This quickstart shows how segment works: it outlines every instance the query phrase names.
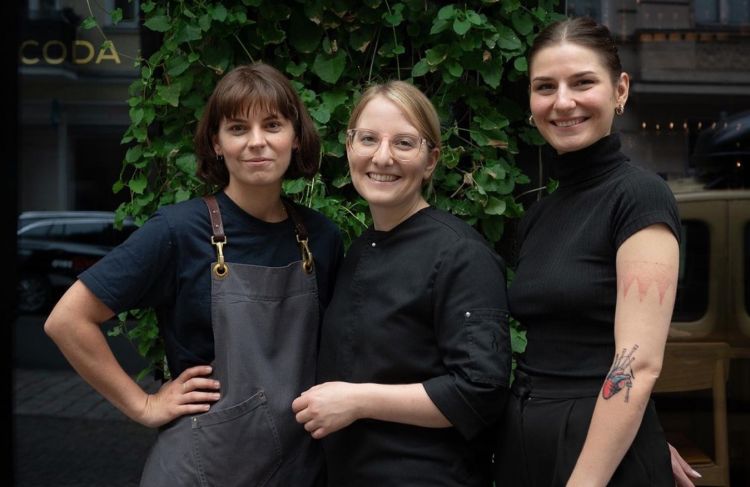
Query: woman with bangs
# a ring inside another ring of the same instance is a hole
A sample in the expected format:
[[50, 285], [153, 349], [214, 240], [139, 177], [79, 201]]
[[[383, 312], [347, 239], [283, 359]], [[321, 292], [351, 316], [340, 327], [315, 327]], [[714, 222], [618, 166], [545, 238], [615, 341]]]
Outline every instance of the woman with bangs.
[[[334, 224], [318, 213], [288, 201], [280, 196], [284, 178], [311, 177], [318, 171], [320, 142], [312, 121], [288, 80], [275, 68], [259, 63], [235, 68], [219, 81], [205, 108], [195, 136], [198, 176], [219, 191], [207, 196], [160, 208], [139, 230], [90, 269], [81, 274], [51, 312], [44, 328], [80, 375], [129, 418], [160, 431], [143, 471], [141, 485], [312, 486], [320, 481], [322, 460], [318, 446], [295, 421], [290, 409], [293, 399], [314, 384], [320, 314], [327, 305], [343, 250], [340, 233]], [[108, 345], [99, 325], [124, 310], [155, 307], [171, 378], [156, 393], [148, 394], [123, 370]]]

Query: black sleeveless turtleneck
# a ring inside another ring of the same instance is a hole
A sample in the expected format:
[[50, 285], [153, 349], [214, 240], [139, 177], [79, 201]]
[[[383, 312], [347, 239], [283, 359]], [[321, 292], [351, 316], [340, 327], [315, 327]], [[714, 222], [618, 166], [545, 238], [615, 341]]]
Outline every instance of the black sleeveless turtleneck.
[[679, 239], [680, 223], [675, 200], [666, 183], [653, 173], [631, 165], [621, 152], [619, 134], [611, 134], [582, 150], [561, 155], [547, 154], [552, 171], [560, 182], [557, 190], [531, 207], [524, 216], [519, 229], [520, 249], [515, 277], [509, 290], [511, 314], [527, 328], [527, 350], [519, 359], [519, 368], [529, 374], [574, 378], [604, 378], [614, 356], [614, 320], [616, 297], [616, 253], [621, 244], [634, 233], [650, 225], [665, 223]]

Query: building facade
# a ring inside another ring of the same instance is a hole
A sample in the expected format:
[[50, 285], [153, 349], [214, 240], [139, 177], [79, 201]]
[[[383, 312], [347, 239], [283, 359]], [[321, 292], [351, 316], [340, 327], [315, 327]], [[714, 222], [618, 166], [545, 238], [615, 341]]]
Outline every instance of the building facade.
[[[111, 188], [119, 173], [125, 152], [119, 141], [129, 125], [128, 108], [128, 87], [139, 74], [134, 62], [139, 55], [138, 1], [112, 0], [89, 2], [82, 0], [28, 0], [23, 7], [18, 50], [19, 82], [19, 199], [18, 210], [113, 210], [126, 195], [113, 195]], [[83, 20], [93, 14], [99, 27], [84, 29], [81, 24]], [[110, 15], [117, 8], [122, 12], [122, 20], [115, 25]]]

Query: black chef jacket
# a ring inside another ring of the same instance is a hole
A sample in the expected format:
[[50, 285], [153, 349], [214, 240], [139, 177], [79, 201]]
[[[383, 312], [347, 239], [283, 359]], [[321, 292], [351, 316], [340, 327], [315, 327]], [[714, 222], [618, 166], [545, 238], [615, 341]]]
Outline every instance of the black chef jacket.
[[319, 366], [319, 382], [335, 381], [393, 384], [422, 383], [431, 399], [453, 426], [449, 428], [428, 428], [371, 420], [361, 420], [323, 439], [330, 486], [489, 486], [490, 449], [488, 445], [490, 430], [503, 407], [511, 370], [511, 358], [504, 267], [502, 260], [476, 231], [460, 219], [434, 208], [425, 208], [388, 232], [368, 230], [353, 243], [342, 265], [333, 296], [323, 321]]

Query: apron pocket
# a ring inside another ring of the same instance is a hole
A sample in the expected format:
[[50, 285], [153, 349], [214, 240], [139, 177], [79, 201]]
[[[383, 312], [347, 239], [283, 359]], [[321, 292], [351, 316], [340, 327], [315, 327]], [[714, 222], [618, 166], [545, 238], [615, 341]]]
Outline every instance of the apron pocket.
[[281, 444], [263, 391], [260, 391], [238, 405], [222, 410], [191, 417], [193, 450], [201, 480], [201, 485], [206, 487], [215, 486], [228, 487], [239, 486], [264, 486], [279, 467], [281, 462]]

